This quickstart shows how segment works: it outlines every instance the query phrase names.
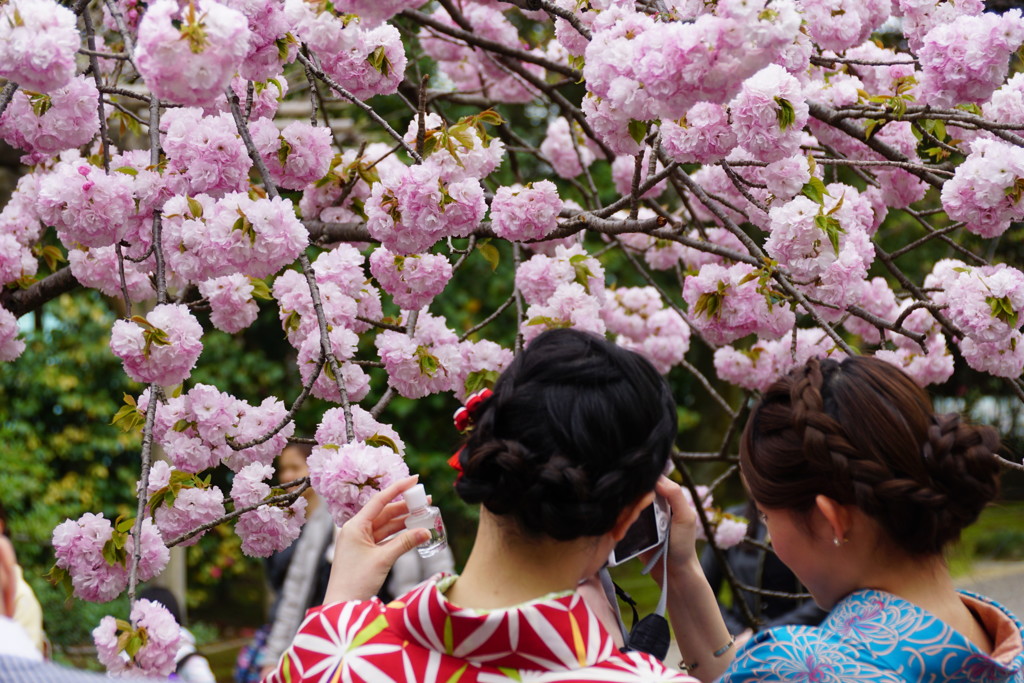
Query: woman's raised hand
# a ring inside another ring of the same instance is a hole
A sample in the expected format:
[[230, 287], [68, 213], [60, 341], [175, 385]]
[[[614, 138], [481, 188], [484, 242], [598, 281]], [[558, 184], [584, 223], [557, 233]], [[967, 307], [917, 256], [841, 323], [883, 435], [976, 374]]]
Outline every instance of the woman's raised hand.
[[403, 530], [407, 507], [404, 501], [394, 499], [417, 483], [419, 476], [412, 476], [394, 483], [373, 496], [363, 508], [343, 525], [337, 535], [332, 569], [324, 601], [328, 603], [369, 599], [378, 593], [395, 561], [404, 553], [429, 540], [430, 532], [426, 529]]
[[699, 562], [696, 549], [697, 525], [698, 521], [696, 512], [680, 486], [663, 475], [656, 484], [656, 493], [667, 500], [672, 510], [672, 514], [668, 552], [668, 566], [677, 568]]

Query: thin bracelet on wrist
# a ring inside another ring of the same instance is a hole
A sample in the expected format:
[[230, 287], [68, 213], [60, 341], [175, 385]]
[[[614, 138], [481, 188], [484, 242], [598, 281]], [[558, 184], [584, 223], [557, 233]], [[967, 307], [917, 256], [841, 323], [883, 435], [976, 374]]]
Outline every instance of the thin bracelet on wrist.
[[[730, 635], [729, 641], [723, 646], [712, 653], [712, 656], [717, 659], [726, 654], [735, 644], [735, 635]], [[696, 661], [688, 664], [685, 660], [680, 660], [678, 668], [684, 672], [692, 672], [696, 670], [700, 664]]]

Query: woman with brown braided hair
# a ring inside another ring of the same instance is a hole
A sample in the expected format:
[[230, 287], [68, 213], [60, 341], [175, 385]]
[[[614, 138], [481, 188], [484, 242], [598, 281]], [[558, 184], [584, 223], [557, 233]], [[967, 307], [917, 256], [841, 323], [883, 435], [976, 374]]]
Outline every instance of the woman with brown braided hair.
[[[873, 358], [852, 357], [841, 360], [813, 360], [772, 384], [752, 413], [741, 440], [741, 469], [745, 482], [765, 521], [776, 552], [831, 615], [819, 626], [787, 626], [760, 632], [738, 654], [721, 680], [725, 683], [748, 681], [984, 681], [988, 683], [1024, 681], [1021, 623], [1004, 608], [980, 596], [955, 591], [942, 552], [998, 493], [997, 434], [992, 428], [966, 424], [956, 415], [935, 415], [926, 393], [898, 368]], [[674, 553], [686, 557], [692, 550], [674, 544]]]

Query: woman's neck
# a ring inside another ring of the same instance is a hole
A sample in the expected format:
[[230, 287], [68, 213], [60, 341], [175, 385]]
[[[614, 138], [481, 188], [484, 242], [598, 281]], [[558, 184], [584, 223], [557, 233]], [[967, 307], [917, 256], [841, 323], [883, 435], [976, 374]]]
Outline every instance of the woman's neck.
[[463, 571], [445, 595], [450, 602], [461, 607], [480, 609], [498, 609], [511, 607], [557, 592], [574, 590], [593, 564], [596, 550], [594, 539], [586, 538], [565, 542], [543, 537], [537, 538], [526, 537], [509, 529], [500, 523], [487, 510], [482, 510], [475, 543]]
[[961, 599], [953, 584], [946, 562], [942, 556], [935, 555], [926, 558], [903, 556], [878, 567], [868, 578], [866, 587], [885, 591], [897, 596], [929, 612], [969, 639], [984, 652], [989, 653], [994, 649], [992, 639]]

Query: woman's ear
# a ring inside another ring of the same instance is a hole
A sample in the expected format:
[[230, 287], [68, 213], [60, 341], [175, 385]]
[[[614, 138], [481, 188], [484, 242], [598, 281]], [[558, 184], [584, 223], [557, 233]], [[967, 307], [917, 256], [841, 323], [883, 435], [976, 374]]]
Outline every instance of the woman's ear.
[[615, 524], [612, 528], [611, 531], [616, 542], [622, 539], [630, 527], [636, 520], [642, 511], [653, 503], [655, 495], [654, 490], [638, 498], [633, 504], [627, 506], [620, 512]]
[[849, 540], [848, 536], [852, 526], [853, 516], [849, 506], [840, 503], [831, 498], [818, 494], [815, 499], [815, 506], [817, 510], [823, 517], [831, 532], [832, 540], [836, 546], [840, 546]]

